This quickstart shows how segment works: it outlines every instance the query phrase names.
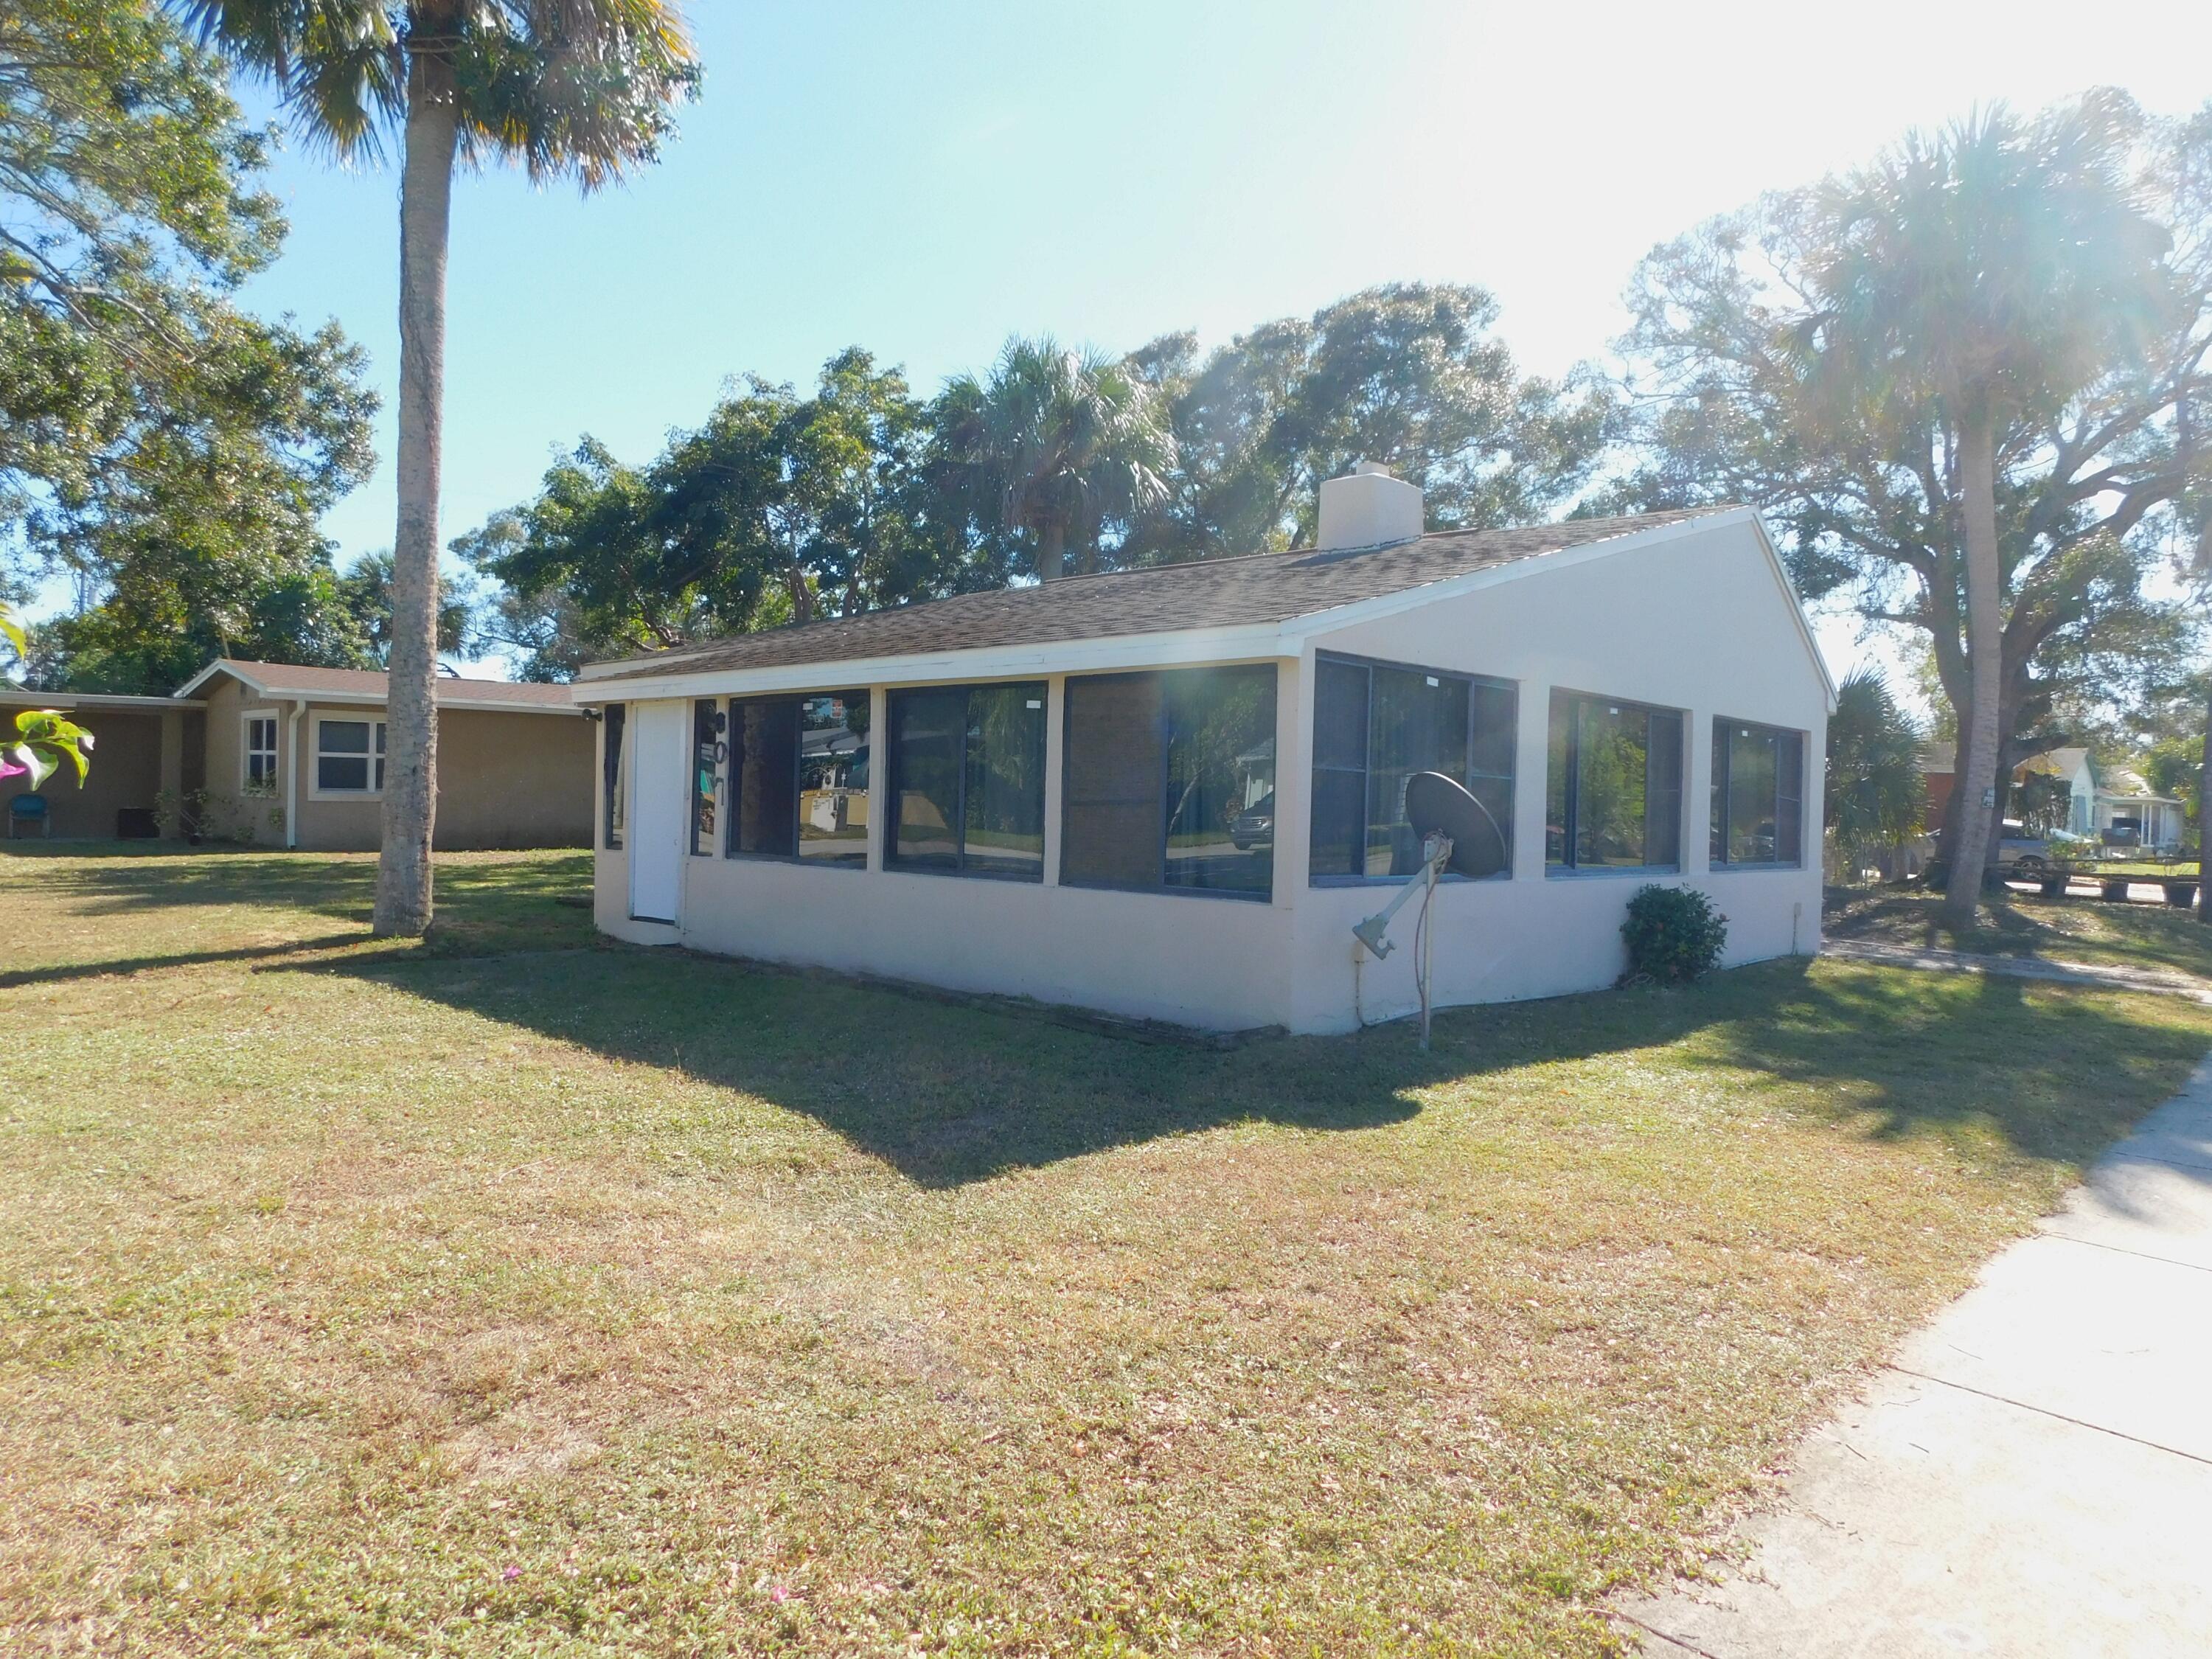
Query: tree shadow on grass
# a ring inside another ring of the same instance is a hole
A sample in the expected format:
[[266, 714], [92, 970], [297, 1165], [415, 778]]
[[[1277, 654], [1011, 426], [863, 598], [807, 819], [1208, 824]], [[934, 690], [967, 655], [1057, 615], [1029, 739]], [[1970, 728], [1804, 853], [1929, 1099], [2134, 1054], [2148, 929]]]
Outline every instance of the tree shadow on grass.
[[[434, 1001], [560, 1039], [626, 1064], [659, 1066], [807, 1115], [925, 1188], [947, 1188], [1119, 1146], [1254, 1121], [1329, 1133], [1376, 1129], [1414, 1118], [1437, 1087], [1480, 1087], [1522, 1068], [1635, 1054], [1653, 1064], [1703, 1068], [1690, 1087], [1735, 1072], [1750, 1091], [1780, 1083], [1848, 1133], [1919, 1132], [1993, 1133], [2010, 1154], [2084, 1162], [2185, 1079], [2207, 1041], [2203, 1018], [2160, 1024], [2118, 1000], [2067, 992], [2030, 999], [2022, 985], [1994, 980], [1773, 963], [1729, 972], [1683, 992], [1624, 991], [1445, 1012], [1426, 1055], [1403, 1024], [1340, 1038], [1269, 1038], [1229, 1048], [1147, 1041], [1067, 1027], [1033, 1007], [957, 1006], [877, 985], [682, 952], [622, 948], [530, 960], [345, 962], [322, 969], [365, 975]], [[1608, 1110], [1607, 1079], [1593, 1074], [1580, 1094], [1594, 1114]]]
[[[47, 856], [33, 855], [10, 878], [86, 924], [67, 930], [67, 961], [27, 964], [9, 982], [70, 978], [332, 948], [349, 943], [366, 945], [377, 872], [374, 854], [335, 855], [221, 848], [185, 850], [175, 843], [56, 843]], [[440, 855], [436, 864], [438, 921], [428, 942], [380, 948], [447, 954], [583, 946], [597, 943], [588, 909], [592, 855], [584, 850], [508, 855]], [[219, 942], [225, 915], [281, 927], [288, 913], [355, 925], [358, 933], [300, 939], [289, 945], [264, 937], [234, 948]], [[147, 951], [148, 938], [119, 923], [196, 911], [217, 922], [199, 936], [218, 935], [203, 950]]]

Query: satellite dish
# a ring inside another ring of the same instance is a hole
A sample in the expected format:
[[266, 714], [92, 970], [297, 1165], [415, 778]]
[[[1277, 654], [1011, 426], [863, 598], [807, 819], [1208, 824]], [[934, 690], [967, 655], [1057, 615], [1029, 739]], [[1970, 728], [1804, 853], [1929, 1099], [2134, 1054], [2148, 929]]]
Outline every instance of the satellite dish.
[[1454, 779], [1443, 774], [1430, 771], [1415, 774], [1409, 779], [1405, 793], [1405, 817], [1414, 834], [1425, 841], [1432, 835], [1443, 835], [1451, 844], [1446, 870], [1464, 877], [1480, 878], [1501, 873], [1508, 867], [1507, 843], [1501, 827], [1480, 800]]

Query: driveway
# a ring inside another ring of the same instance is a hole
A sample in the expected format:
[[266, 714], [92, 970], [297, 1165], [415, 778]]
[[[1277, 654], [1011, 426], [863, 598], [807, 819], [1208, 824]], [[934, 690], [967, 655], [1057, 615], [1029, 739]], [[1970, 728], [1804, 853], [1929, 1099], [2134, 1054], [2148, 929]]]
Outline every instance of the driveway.
[[1801, 1446], [1782, 1503], [1742, 1528], [1753, 1550], [1743, 1571], [1617, 1608], [1649, 1656], [1747, 1659], [1910, 1659], [1913, 1656], [2203, 1656], [2212, 1645], [2212, 1062], [2155, 1113], [2099, 1164], [2060, 1213], [1988, 1265], [1976, 1286], [1908, 1343], [1850, 1408]]

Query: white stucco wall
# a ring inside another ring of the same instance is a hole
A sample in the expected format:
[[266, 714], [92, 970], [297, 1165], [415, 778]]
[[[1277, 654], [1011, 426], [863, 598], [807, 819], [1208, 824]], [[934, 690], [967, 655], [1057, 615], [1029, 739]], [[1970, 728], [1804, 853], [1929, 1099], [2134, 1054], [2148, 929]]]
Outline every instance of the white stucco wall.
[[[672, 930], [628, 919], [628, 849], [598, 855], [599, 925], [617, 937], [1060, 1002], [1220, 1030], [1280, 1024], [1301, 1031], [1338, 1031], [1414, 1007], [1410, 909], [1401, 913], [1401, 951], [1355, 973], [1351, 927], [1388, 901], [1389, 885], [1314, 888], [1306, 883], [1314, 654], [1316, 649], [1510, 678], [1520, 688], [1511, 878], [1443, 886], [1436, 900], [1437, 1005], [1551, 995], [1609, 985], [1625, 961], [1619, 931], [1627, 898], [1648, 879], [1703, 887], [1729, 916], [1730, 963], [1819, 948], [1821, 756], [1827, 694], [1797, 619], [1750, 522], [1740, 520], [1608, 556], [1531, 562], [1510, 580], [1304, 638], [1278, 663], [1276, 883], [1272, 902], [1057, 886], [1064, 677], [1049, 674], [1044, 872], [1042, 885], [884, 870], [886, 766], [873, 765], [869, 866], [863, 870], [683, 854], [680, 924]], [[1543, 861], [1548, 706], [1553, 685], [1685, 709], [1688, 750], [1680, 874], [1547, 875]], [[1798, 729], [1808, 733], [1803, 868], [1734, 872], [1708, 867], [1711, 726], [1715, 714]], [[876, 686], [874, 731], [884, 731], [884, 687]], [[831, 670], [819, 689], [850, 683]]]

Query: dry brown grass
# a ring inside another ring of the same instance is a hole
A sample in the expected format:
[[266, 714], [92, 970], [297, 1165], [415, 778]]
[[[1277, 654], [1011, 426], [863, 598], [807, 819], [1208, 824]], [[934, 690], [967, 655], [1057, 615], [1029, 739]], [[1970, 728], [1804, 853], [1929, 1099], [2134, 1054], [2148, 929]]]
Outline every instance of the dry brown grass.
[[817, 979], [592, 944], [586, 915], [551, 901], [585, 879], [574, 857], [447, 860], [451, 933], [428, 950], [368, 944], [365, 860], [234, 857], [11, 860], [4, 1009], [11, 1080], [0, 1136], [0, 1650], [150, 1652], [1608, 1653], [1600, 1598], [1686, 1559], [1838, 1389], [2050, 1203], [2083, 1159], [2178, 1083], [2212, 1036], [2212, 1012], [2180, 1002], [1838, 966], [1746, 969], [1683, 994], [1621, 994], [1447, 1016], [1425, 1059], [1402, 1030], [1218, 1053], [1140, 1043]]

